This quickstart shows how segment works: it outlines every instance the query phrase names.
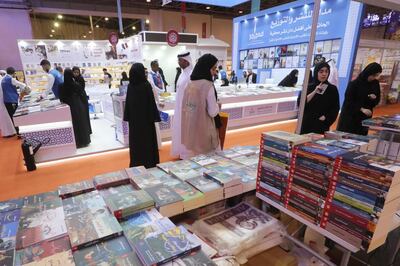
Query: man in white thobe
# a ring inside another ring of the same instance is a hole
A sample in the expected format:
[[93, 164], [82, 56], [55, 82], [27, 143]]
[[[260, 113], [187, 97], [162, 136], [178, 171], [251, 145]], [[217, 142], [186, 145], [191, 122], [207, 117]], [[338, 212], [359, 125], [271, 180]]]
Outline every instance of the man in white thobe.
[[178, 79], [176, 89], [176, 97], [172, 128], [172, 145], [171, 154], [174, 156], [178, 156], [182, 159], [187, 159], [190, 153], [185, 147], [182, 143], [181, 138], [181, 119], [182, 103], [184, 92], [188, 85], [190, 81], [190, 76], [192, 72], [193, 68], [192, 60], [189, 52], [186, 51], [178, 54], [178, 63], [182, 71]]

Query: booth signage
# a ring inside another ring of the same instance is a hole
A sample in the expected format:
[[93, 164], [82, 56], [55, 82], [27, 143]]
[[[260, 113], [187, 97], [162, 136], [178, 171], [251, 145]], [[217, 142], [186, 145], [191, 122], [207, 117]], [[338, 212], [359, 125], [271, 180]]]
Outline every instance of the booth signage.
[[115, 32], [111, 32], [109, 35], [109, 40], [110, 44], [114, 46], [118, 43], [119, 39], [118, 34]]
[[177, 31], [173, 30], [169, 30], [167, 33], [166, 38], [166, 40], [169, 46], [174, 47], [178, 44], [179, 40], [179, 33]]

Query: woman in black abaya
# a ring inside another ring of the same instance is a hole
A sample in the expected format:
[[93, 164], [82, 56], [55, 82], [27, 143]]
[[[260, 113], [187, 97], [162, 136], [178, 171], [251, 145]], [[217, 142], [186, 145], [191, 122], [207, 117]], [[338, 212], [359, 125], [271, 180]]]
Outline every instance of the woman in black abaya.
[[161, 121], [151, 85], [147, 80], [144, 65], [140, 63], [136, 63], [130, 68], [129, 77], [130, 80], [127, 92], [125, 109], [124, 112], [124, 121], [129, 122], [129, 136], [130, 158], [130, 167], [143, 165], [147, 168], [155, 167], [159, 162], [159, 156], [155, 123]]
[[368, 128], [362, 126], [362, 121], [372, 117], [373, 109], [380, 101], [380, 87], [378, 79], [382, 71], [381, 65], [377, 63], [371, 63], [362, 71], [356, 79], [350, 82], [346, 90], [344, 103], [342, 109], [338, 125], [337, 130], [362, 135], [368, 135]]
[[77, 148], [85, 147], [89, 145], [90, 141], [90, 127], [88, 123], [85, 115], [87, 107], [82, 100], [82, 94], [84, 89], [80, 83], [74, 80], [73, 73], [72, 69], [66, 69], [64, 72], [64, 83], [60, 89], [60, 101], [69, 105], [71, 113], [72, 120], [74, 132], [75, 140]]
[[[337, 87], [328, 82], [328, 78], [330, 73], [330, 65], [324, 62], [316, 65], [314, 69], [314, 77], [307, 89], [307, 96], [305, 105], [301, 130], [301, 134], [314, 133], [322, 134], [326, 131], [328, 131], [330, 127], [335, 121], [337, 117], [339, 109], [339, 96]], [[298, 104], [300, 100], [300, 96], [298, 97]]]
[[295, 87], [298, 81], [298, 70], [296, 69], [294, 69], [278, 84], [278, 86], [289, 87]]
[[89, 128], [90, 134], [92, 134], [92, 130], [90, 120], [88, 97], [86, 92], [85, 89], [85, 81], [82, 75], [81, 74], [80, 68], [76, 66], [75, 65], [72, 69], [75, 81], [80, 84], [82, 90], [80, 94], [81, 98], [81, 101], [84, 103], [85, 107], [85, 112], [84, 114]]

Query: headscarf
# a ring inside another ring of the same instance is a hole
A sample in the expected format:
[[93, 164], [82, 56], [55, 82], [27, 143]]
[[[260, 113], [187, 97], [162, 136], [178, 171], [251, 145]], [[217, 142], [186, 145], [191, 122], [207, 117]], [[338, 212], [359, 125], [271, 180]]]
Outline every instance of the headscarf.
[[198, 61], [195, 66], [191, 75], [191, 80], [198, 80], [205, 79], [210, 81], [213, 82], [213, 78], [210, 71], [213, 66], [218, 62], [218, 60], [214, 55], [210, 54], [205, 54], [199, 58]]
[[381, 65], [375, 62], [373, 62], [366, 66], [362, 72], [361, 72], [357, 78], [357, 80], [363, 81], [367, 81], [368, 77], [372, 75], [379, 74], [377, 73], [382, 73], [382, 69], [383, 70]]
[[279, 86], [283, 86], [290, 87], [295, 85], [298, 81], [298, 77], [296, 75], [298, 74], [298, 70], [296, 69], [294, 69], [277, 85]]
[[67, 89], [68, 88], [74, 85], [73, 75], [73, 71], [69, 68], [68, 68], [64, 70], [64, 85]]
[[73, 73], [75, 70], [78, 70], [81, 76], [81, 72], [79, 67], [75, 66], [72, 68]]
[[180, 58], [181, 58], [188, 62], [191, 67], [192, 65], [192, 59], [189, 51], [183, 51], [183, 52], [178, 54], [177, 57]]
[[4, 70], [0, 70], [0, 74], [6, 75], [8, 73]]
[[318, 79], [318, 73], [322, 68], [326, 67], [328, 69], [329, 73], [327, 78], [329, 77], [330, 71], [330, 65], [328, 63], [324, 62], [321, 62], [317, 64], [314, 68], [314, 74], [313, 72], [314, 79], [313, 81], [314, 85], [317, 84], [321, 83]]
[[145, 74], [145, 69], [143, 64], [141, 63], [136, 63], [134, 64], [133, 64], [129, 72], [129, 83], [132, 84], [139, 84], [143, 83], [147, 81], [147, 78]]

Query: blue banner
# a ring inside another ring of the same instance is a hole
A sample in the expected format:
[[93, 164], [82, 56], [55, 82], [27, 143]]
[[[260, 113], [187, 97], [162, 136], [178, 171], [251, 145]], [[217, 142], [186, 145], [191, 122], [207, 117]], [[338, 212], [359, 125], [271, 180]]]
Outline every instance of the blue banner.
[[[239, 31], [239, 50], [297, 43], [308, 42], [311, 29], [313, 9], [313, 4], [306, 4], [281, 11], [277, 11], [272, 13], [267, 13], [268, 11], [257, 13], [258, 17], [252, 18], [248, 16], [240, 22]], [[342, 38], [344, 33], [349, 1], [339, 0], [322, 1], [318, 23], [316, 40], [322, 40]]]

